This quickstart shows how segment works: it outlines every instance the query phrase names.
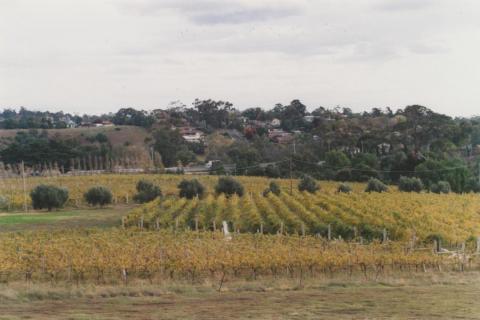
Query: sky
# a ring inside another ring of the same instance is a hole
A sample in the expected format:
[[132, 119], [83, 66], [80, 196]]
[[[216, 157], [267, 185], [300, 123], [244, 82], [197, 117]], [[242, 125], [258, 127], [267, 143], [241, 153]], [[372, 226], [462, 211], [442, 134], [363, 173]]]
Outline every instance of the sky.
[[412, 104], [422, 104], [438, 112], [454, 116], [480, 116], [480, 1], [474, 0], [110, 0], [0, 0], [0, 108], [25, 106], [32, 109], [96, 114], [114, 112], [122, 107], [151, 109], [167, 107], [170, 102], [178, 100], [189, 106], [195, 98], [227, 100], [240, 110], [250, 107], [272, 108], [276, 103], [288, 104], [292, 99], [299, 99], [312, 110], [318, 107], [349, 107], [356, 111], [368, 110], [374, 107], [400, 108]]

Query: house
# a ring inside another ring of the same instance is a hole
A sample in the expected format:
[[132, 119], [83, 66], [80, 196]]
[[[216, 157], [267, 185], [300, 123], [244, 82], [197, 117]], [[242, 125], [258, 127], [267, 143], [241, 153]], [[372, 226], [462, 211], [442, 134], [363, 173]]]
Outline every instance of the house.
[[310, 115], [306, 116], [303, 117], [303, 118], [305, 122], [310, 123], [312, 123], [315, 119], [317, 117]]
[[389, 154], [392, 148], [392, 146], [390, 144], [386, 143], [382, 143], [378, 145], [377, 146], [377, 155], [385, 155]]
[[110, 121], [106, 120], [101, 120], [99, 119], [94, 121], [92, 126], [95, 127], [111, 127], [115, 125]]
[[106, 127], [111, 127], [115, 125], [110, 121], [106, 120], [104, 121], [102, 121], [102, 125]]
[[270, 125], [274, 128], [277, 128], [281, 126], [281, 120], [280, 120], [276, 118], [275, 118], [270, 121]]
[[204, 134], [200, 131], [199, 131], [194, 128], [190, 127], [186, 126], [188, 127], [182, 127], [176, 128], [179, 132], [182, 137], [186, 142], [193, 143], [199, 143], [203, 142], [204, 138]]
[[200, 143], [203, 141], [204, 135], [200, 132], [198, 131], [192, 134], [188, 134], [182, 135], [183, 139], [187, 142], [192, 143]]
[[66, 122], [65, 123], [67, 128], [76, 128], [77, 126], [77, 124], [73, 121], [71, 119]]
[[267, 123], [263, 121], [255, 120], [250, 120], [249, 119], [248, 124], [251, 126], [255, 128], [265, 128], [267, 127]]
[[281, 129], [274, 129], [269, 131], [268, 136], [270, 140], [281, 144], [290, 143], [294, 138], [293, 134], [288, 132], [286, 132]]

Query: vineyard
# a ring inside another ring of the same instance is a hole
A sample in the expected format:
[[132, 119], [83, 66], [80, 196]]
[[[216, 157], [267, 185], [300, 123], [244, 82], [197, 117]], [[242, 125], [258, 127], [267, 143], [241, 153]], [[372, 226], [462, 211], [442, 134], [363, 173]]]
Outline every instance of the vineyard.
[[[58, 229], [51, 232], [39, 231], [32, 232], [0, 233], [0, 282], [12, 282], [22, 280], [29, 282], [123, 284], [138, 280], [151, 282], [168, 280], [201, 281], [208, 279], [220, 288], [225, 279], [256, 279], [260, 277], [303, 279], [307, 277], [329, 277], [351, 275], [371, 280], [405, 272], [417, 272], [476, 269], [478, 265], [476, 258], [480, 250], [477, 238], [480, 233], [480, 204], [475, 194], [448, 195], [405, 193], [394, 190], [384, 193], [365, 193], [363, 184], [352, 184], [352, 193], [337, 193], [338, 183], [320, 182], [321, 189], [314, 193], [300, 192], [297, 187], [298, 181], [277, 180], [281, 193], [263, 193], [271, 181], [265, 178], [237, 177], [246, 190], [244, 196], [219, 194], [214, 192], [218, 177], [214, 176], [195, 177], [205, 186], [206, 192], [203, 197], [189, 200], [178, 196], [178, 185], [185, 176], [175, 175], [94, 175], [73, 177], [29, 178], [24, 187], [21, 179], [3, 179], [1, 187], [2, 196], [9, 201], [11, 209], [21, 208], [26, 194], [36, 185], [43, 183], [69, 188], [69, 207], [85, 207], [83, 193], [94, 185], [103, 185], [111, 190], [116, 204], [131, 203], [136, 191], [135, 186], [140, 179], [147, 179], [161, 187], [163, 196], [151, 202], [132, 208], [128, 215], [118, 219], [117, 227], [106, 229]], [[440, 246], [435, 246], [434, 241], [458, 247], [447, 255], [437, 253]], [[222, 233], [222, 226], [225, 221], [231, 234], [227, 237]]]
[[68, 231], [4, 234], [0, 236], [0, 281], [5, 282], [19, 280], [56, 282], [60, 281], [79, 282], [88, 281], [98, 283], [127, 283], [132, 279], [160, 280], [165, 279], [198, 280], [206, 278], [223, 279], [228, 276], [255, 279], [260, 276], [287, 276], [301, 279], [306, 276], [345, 274], [356, 274], [371, 280], [399, 271], [419, 272], [445, 270], [458, 270], [468, 268], [471, 261], [465, 258], [450, 259], [431, 254], [431, 250], [416, 251], [408, 250], [398, 242], [361, 244], [341, 241], [327, 241], [314, 237], [299, 237], [276, 235], [235, 235], [230, 241], [226, 241], [220, 232], [195, 233], [191, 232], [176, 234], [165, 231], [153, 232], [135, 232], [118, 229], [103, 231]]
[[431, 241], [439, 239], [453, 243], [458, 243], [475, 240], [480, 233], [480, 203], [476, 195], [451, 195], [411, 194], [396, 192], [385, 194], [356, 192], [349, 194], [340, 194], [330, 190], [325, 190], [312, 194], [294, 190], [291, 196], [287, 189], [278, 196], [271, 193], [265, 197], [260, 193], [251, 193], [242, 197], [210, 194], [202, 199], [185, 200], [174, 197], [166, 197], [137, 208], [130, 213], [125, 222], [128, 226], [140, 226], [151, 229], [192, 230], [215, 230], [221, 226], [223, 221], [228, 221], [231, 231], [242, 233], [247, 232], [253, 233], [315, 235], [327, 238], [340, 237], [346, 240], [363, 240], [383, 239], [385, 232], [389, 239], [400, 241]]
[[49, 184], [64, 187], [69, 190], [68, 207], [85, 207], [84, 192], [94, 185], [102, 185], [112, 190], [114, 204], [132, 203], [136, 183], [141, 179], [147, 179], [161, 187], [164, 197], [153, 202], [134, 209], [125, 221], [128, 226], [139, 226], [139, 222], [143, 221], [143, 227], [148, 229], [213, 230], [220, 229], [222, 222], [227, 221], [230, 227], [229, 231], [272, 234], [281, 233], [285, 234], [310, 235], [357, 240], [361, 238], [365, 240], [382, 239], [386, 231], [388, 239], [407, 241], [414, 239], [422, 241], [440, 238], [451, 243], [459, 243], [475, 239], [480, 235], [480, 202], [477, 194], [454, 194], [440, 195], [428, 193], [408, 193], [398, 192], [392, 187], [388, 193], [364, 193], [364, 184], [352, 184], [353, 193], [337, 193], [338, 182], [320, 182], [321, 190], [313, 194], [297, 191], [297, 181], [276, 180], [283, 192], [278, 196], [271, 193], [266, 197], [261, 194], [270, 181], [264, 178], [250, 177], [237, 177], [247, 191], [244, 197], [217, 195], [213, 192], [218, 176], [202, 176], [196, 177], [206, 188], [207, 194], [201, 199], [186, 200], [178, 197], [178, 185], [181, 180], [188, 177], [177, 175], [116, 175], [63, 176], [53, 177], [33, 177], [26, 179], [25, 189], [21, 178], [0, 179], [0, 192], [2, 209], [8, 211], [23, 210], [24, 200], [31, 209], [29, 191], [38, 184]]

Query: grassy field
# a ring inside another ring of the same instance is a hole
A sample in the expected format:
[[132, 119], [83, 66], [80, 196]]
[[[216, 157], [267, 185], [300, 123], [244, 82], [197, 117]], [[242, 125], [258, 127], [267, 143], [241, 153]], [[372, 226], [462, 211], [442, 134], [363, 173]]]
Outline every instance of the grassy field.
[[108, 208], [100, 209], [65, 210], [54, 212], [41, 212], [19, 213], [4, 213], [0, 214], [0, 232], [26, 231], [37, 230], [57, 230], [65, 228], [91, 228], [95, 227], [102, 228], [106, 228], [114, 226], [119, 226], [121, 222], [121, 218], [133, 207], [129, 206], [117, 206]]
[[202, 285], [182, 284], [166, 284], [154, 286], [146, 284], [126, 287], [76, 287], [54, 288], [47, 286], [8, 286], [0, 289], [0, 319], [258, 319], [436, 319], [480, 319], [480, 307], [477, 299], [480, 292], [479, 278], [477, 273], [465, 274], [422, 275], [408, 280], [378, 283], [337, 281], [333, 282], [314, 281], [299, 289], [296, 283], [283, 280], [274, 282], [262, 281], [238, 283], [227, 285], [224, 292], [219, 293], [207, 284]]

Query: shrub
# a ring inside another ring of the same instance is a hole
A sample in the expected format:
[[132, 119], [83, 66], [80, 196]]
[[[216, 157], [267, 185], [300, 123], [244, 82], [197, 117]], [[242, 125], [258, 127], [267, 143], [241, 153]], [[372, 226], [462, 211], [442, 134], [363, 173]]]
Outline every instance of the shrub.
[[424, 189], [424, 185], [421, 179], [415, 177], [409, 178], [411, 177], [401, 177], [399, 181], [399, 185], [398, 186], [400, 191], [409, 192], [415, 192], [419, 193], [420, 192]]
[[477, 178], [473, 177], [472, 177], [468, 179], [468, 180], [465, 187], [465, 192], [469, 193], [471, 192], [476, 193], [480, 193], [480, 183]]
[[55, 186], [45, 185], [39, 185], [32, 190], [30, 194], [31, 199], [32, 203], [34, 209], [47, 209], [50, 211], [55, 208], [62, 208], [68, 199], [69, 195], [68, 189], [64, 188], [60, 188]]
[[338, 186], [337, 191], [339, 193], [351, 193], [352, 191], [352, 189], [350, 185], [343, 183]]
[[196, 179], [190, 180], [190, 181], [183, 179], [178, 186], [179, 190], [180, 190], [179, 195], [180, 197], [190, 199], [197, 197], [201, 198], [203, 196], [204, 192], [204, 186]]
[[217, 194], [219, 194], [223, 193], [228, 196], [235, 194], [239, 196], [243, 196], [244, 192], [244, 189], [242, 185], [236, 180], [230, 177], [220, 177], [217, 184], [215, 187], [215, 190]]
[[388, 187], [381, 181], [375, 178], [371, 178], [368, 182], [365, 192], [380, 192], [378, 193], [386, 192], [388, 191]]
[[84, 195], [84, 197], [88, 204], [95, 206], [98, 205], [103, 207], [104, 206], [112, 203], [112, 199], [113, 197], [111, 192], [108, 188], [101, 186], [97, 186], [90, 188]]
[[451, 187], [449, 182], [445, 181], [438, 181], [440, 182], [431, 185], [430, 187], [430, 191], [434, 193], [441, 194], [447, 194], [451, 192]]
[[264, 196], [267, 196], [270, 192], [278, 196], [281, 192], [281, 188], [280, 187], [276, 182], [272, 181], [269, 186], [269, 187], [266, 188], [263, 193]]
[[158, 197], [162, 195], [161, 189], [157, 186], [155, 186], [152, 182], [144, 180], [140, 180], [137, 184], [136, 187], [137, 193], [138, 194], [134, 195], [133, 200], [138, 203], [144, 203], [152, 201]]
[[308, 175], [305, 175], [300, 182], [298, 186], [298, 189], [303, 192], [304, 191], [306, 191], [310, 193], [314, 193], [320, 189], [315, 179]]
[[8, 199], [6, 197], [2, 196], [0, 196], [0, 209], [4, 210], [7, 209], [8, 209], [9, 203]]

